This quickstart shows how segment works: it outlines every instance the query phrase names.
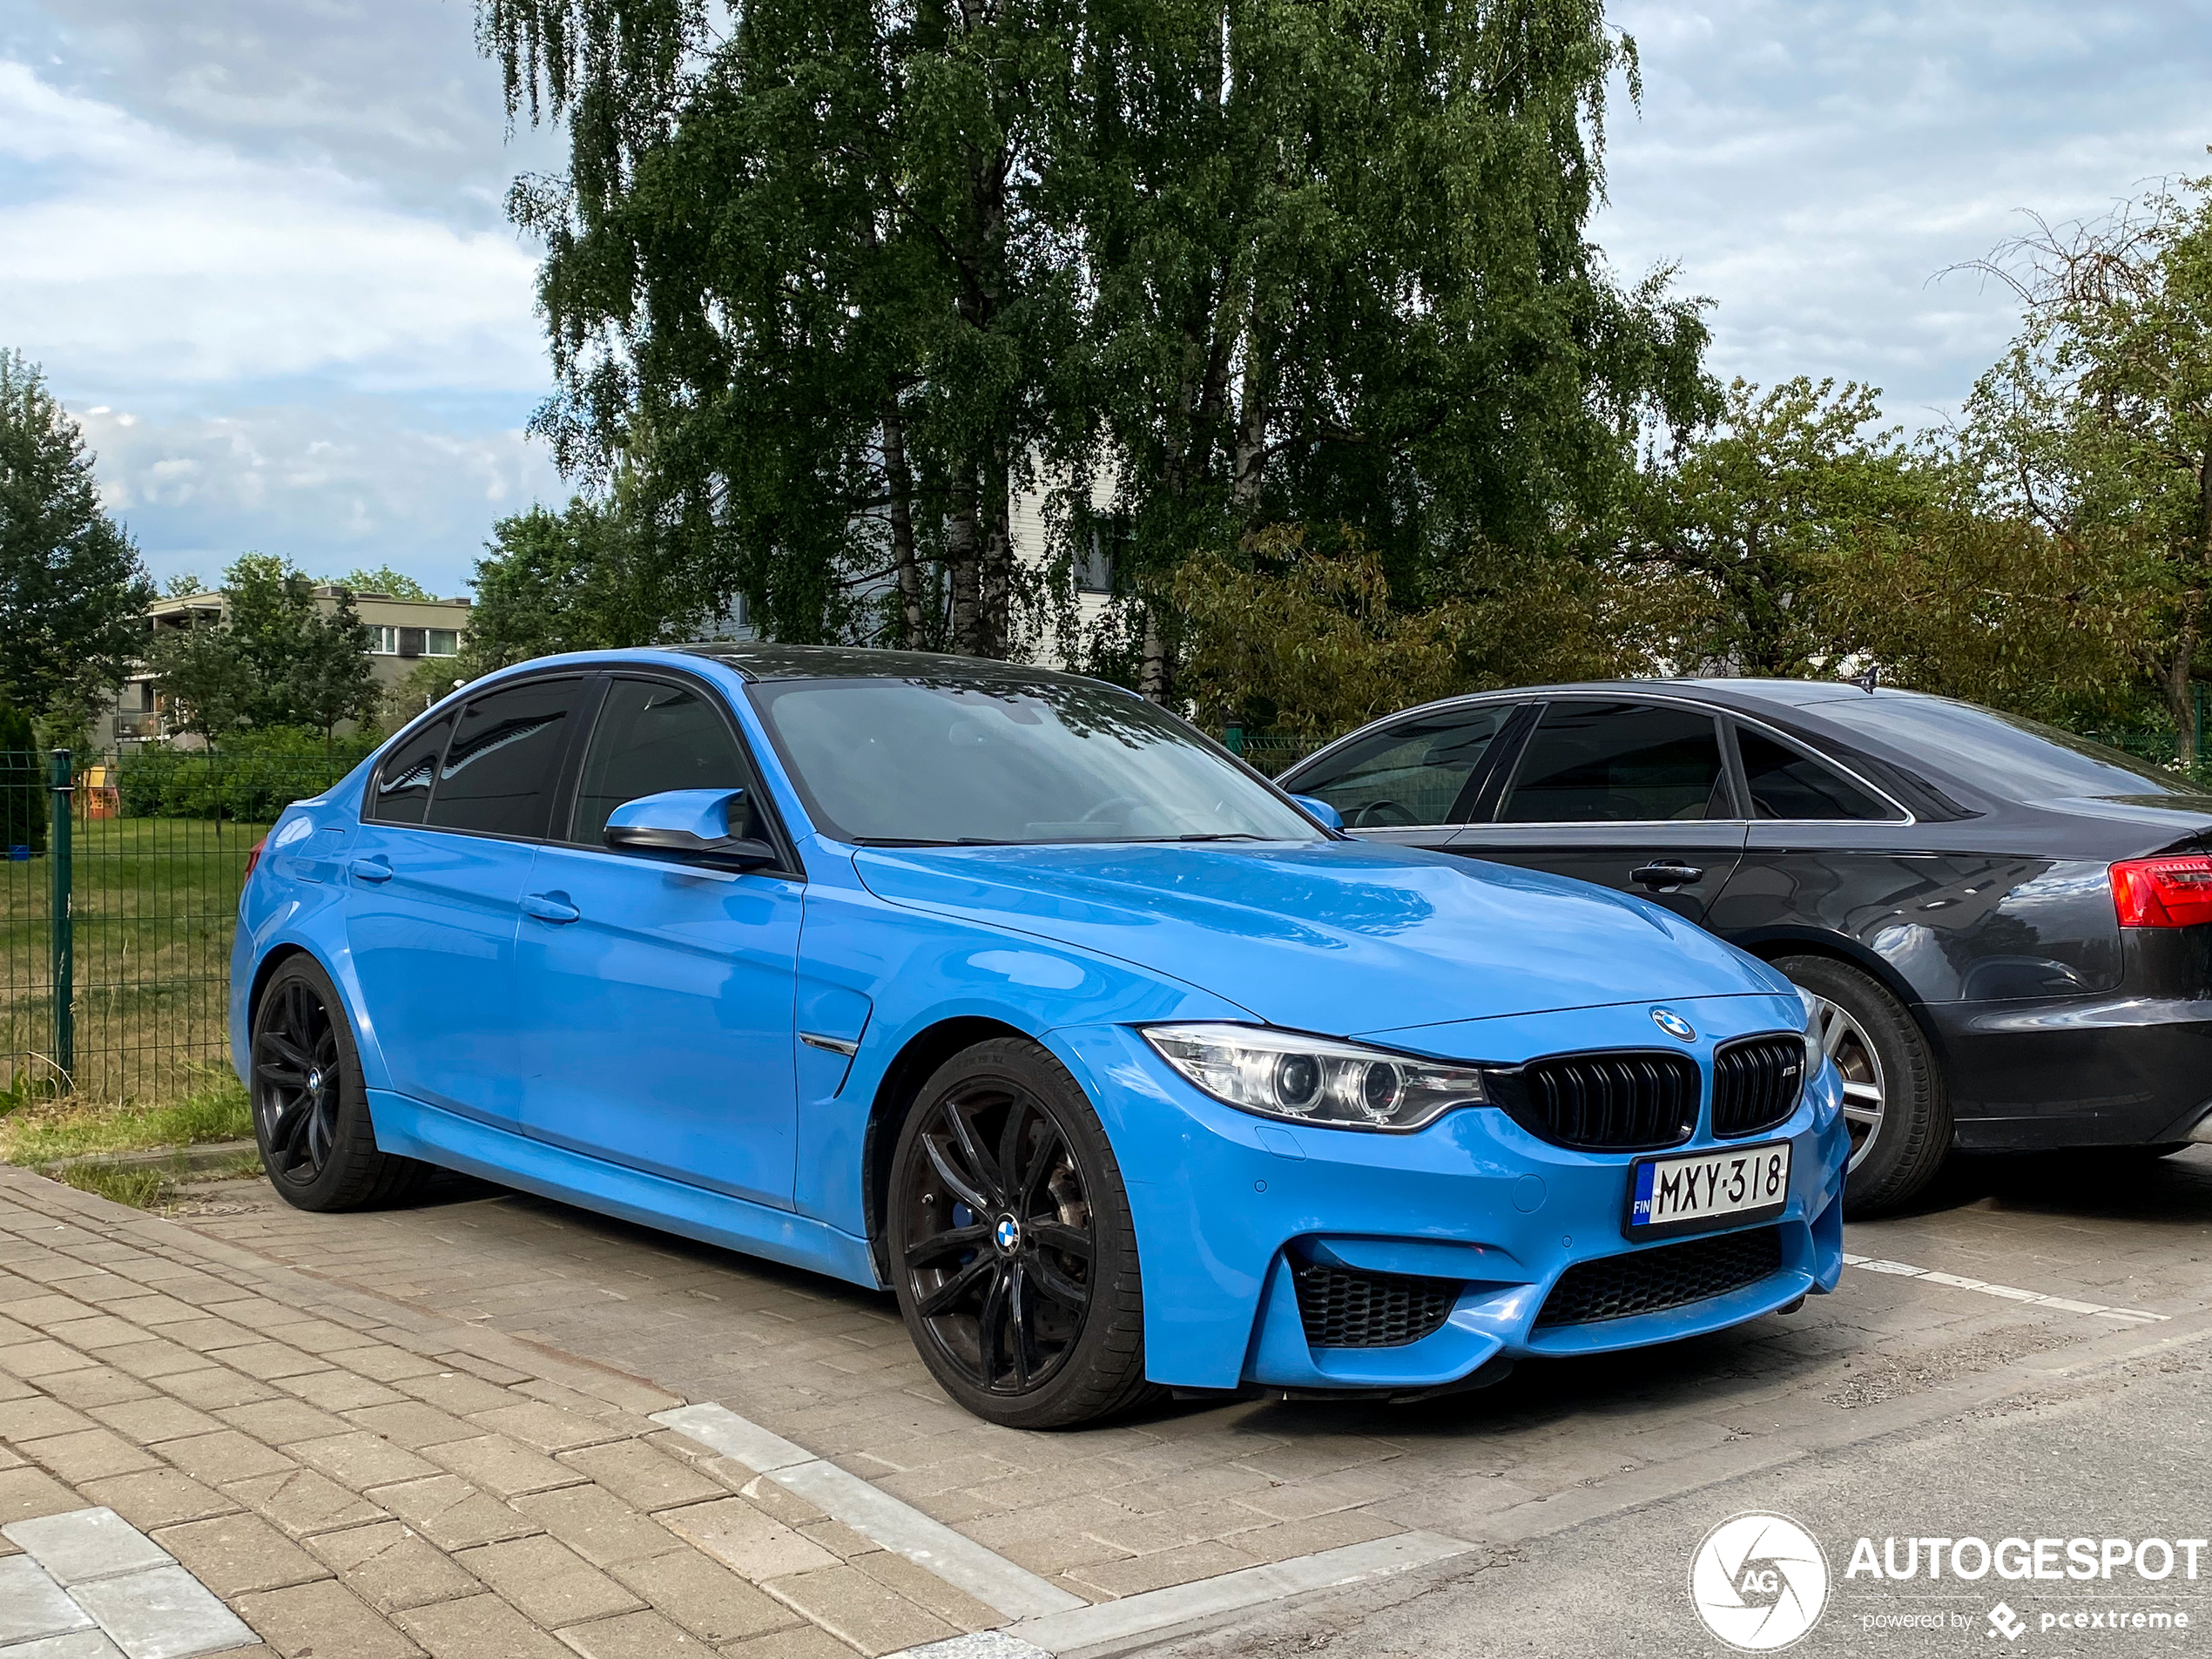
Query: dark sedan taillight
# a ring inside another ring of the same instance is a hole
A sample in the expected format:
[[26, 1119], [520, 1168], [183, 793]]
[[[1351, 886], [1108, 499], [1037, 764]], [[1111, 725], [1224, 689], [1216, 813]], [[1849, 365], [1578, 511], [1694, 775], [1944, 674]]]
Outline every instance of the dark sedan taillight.
[[2212, 922], [2212, 856], [2179, 855], [2122, 861], [2110, 866], [2110, 881], [2120, 925], [2125, 927], [2181, 927]]
[[255, 871], [268, 838], [265, 835], [255, 842], [246, 855], [244, 874], [249, 879]]

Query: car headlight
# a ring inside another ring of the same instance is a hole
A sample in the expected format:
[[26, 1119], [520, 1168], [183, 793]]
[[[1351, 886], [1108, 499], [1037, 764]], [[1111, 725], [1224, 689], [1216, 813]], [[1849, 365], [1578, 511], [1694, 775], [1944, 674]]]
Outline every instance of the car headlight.
[[1376, 1131], [1405, 1131], [1420, 1129], [1454, 1108], [1487, 1103], [1482, 1075], [1476, 1068], [1435, 1063], [1366, 1046], [1255, 1027], [1222, 1024], [1187, 1024], [1145, 1028], [1145, 1039], [1179, 1074], [1208, 1095], [1232, 1107], [1271, 1117], [1326, 1127]]
[[1798, 993], [1806, 1010], [1806, 1019], [1804, 1032], [1805, 1051], [1804, 1087], [1809, 1088], [1817, 1077], [1826, 1059], [1822, 1030], [1822, 1020], [1826, 1006], [1825, 1001], [1800, 988]]

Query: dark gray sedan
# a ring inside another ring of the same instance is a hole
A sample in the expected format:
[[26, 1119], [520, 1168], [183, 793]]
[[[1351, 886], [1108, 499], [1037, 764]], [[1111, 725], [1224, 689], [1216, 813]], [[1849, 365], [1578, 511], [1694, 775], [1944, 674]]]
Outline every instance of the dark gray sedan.
[[1900, 1204], [1928, 1182], [1947, 1152], [2121, 1146], [2161, 1155], [2212, 1134], [2212, 795], [2162, 768], [2033, 722], [1943, 698], [1846, 683], [1725, 679], [1589, 684], [1480, 694], [1427, 705], [1369, 725], [1304, 760], [1278, 780], [1287, 790], [1328, 802], [1359, 835], [1541, 869], [1650, 898], [1774, 964], [1822, 1003], [1827, 1047], [1844, 1077], [1854, 1146], [1846, 1198], [1857, 1214]]

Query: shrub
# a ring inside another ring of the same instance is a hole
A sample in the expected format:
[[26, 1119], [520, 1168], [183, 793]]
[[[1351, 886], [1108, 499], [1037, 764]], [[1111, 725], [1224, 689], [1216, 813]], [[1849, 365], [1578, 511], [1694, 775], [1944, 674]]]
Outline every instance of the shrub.
[[44, 853], [50, 806], [44, 757], [37, 752], [31, 719], [10, 705], [0, 700], [0, 857], [6, 857], [13, 847], [27, 846], [34, 857]]
[[239, 735], [217, 752], [153, 747], [119, 761], [116, 786], [125, 816], [270, 821], [293, 801], [317, 794], [341, 779], [373, 749], [378, 739], [372, 735], [341, 738], [327, 745], [320, 734], [280, 727]]

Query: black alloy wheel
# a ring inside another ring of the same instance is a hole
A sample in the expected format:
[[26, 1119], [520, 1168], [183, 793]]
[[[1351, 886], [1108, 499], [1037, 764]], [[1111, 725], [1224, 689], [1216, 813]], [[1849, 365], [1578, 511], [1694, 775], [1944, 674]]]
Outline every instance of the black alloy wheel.
[[927, 1083], [898, 1140], [888, 1217], [895, 1286], [909, 1330], [930, 1370], [961, 1405], [995, 1421], [1036, 1428], [1083, 1421], [1121, 1408], [1143, 1393], [1140, 1296], [1132, 1226], [1118, 1171], [1094, 1114], [1062, 1068], [1035, 1045], [1009, 1041], [984, 1044], [954, 1060]]
[[291, 975], [274, 985], [265, 1001], [253, 1047], [253, 1106], [257, 1138], [264, 1150], [265, 1166], [273, 1177], [295, 1184], [311, 1183], [324, 1170], [336, 1145], [336, 1116], [341, 1092], [336, 1027], [328, 1008], [303, 976]]
[[312, 958], [296, 954], [278, 966], [257, 999], [251, 1030], [249, 1091], [256, 1136], [266, 1172], [278, 1194], [298, 1208], [332, 1211], [389, 1201], [415, 1184], [426, 1167], [413, 1160], [382, 1152], [376, 1147], [354, 1035], [335, 988]]

